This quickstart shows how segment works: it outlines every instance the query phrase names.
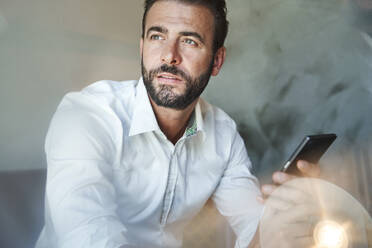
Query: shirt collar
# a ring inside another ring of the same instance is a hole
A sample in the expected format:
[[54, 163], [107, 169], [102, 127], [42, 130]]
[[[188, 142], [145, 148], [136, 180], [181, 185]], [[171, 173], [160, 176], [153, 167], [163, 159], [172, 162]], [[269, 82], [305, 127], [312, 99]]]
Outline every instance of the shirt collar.
[[202, 133], [204, 139], [203, 120], [200, 103], [200, 100], [198, 100], [193, 113], [190, 119], [188, 126], [185, 131], [185, 136], [188, 137], [192, 136], [200, 132]]
[[143, 133], [158, 130], [160, 130], [148, 96], [142, 77], [141, 77], [136, 87], [136, 94], [134, 104], [134, 108], [132, 120], [129, 132], [129, 136], [132, 136]]
[[[129, 136], [133, 136], [139, 134], [153, 131], [160, 130], [147, 93], [142, 77], [141, 77], [136, 87], [136, 94], [135, 98], [133, 116], [129, 132]], [[185, 134], [187, 137], [195, 135], [198, 131], [204, 133], [203, 125], [203, 120], [201, 108], [200, 104], [200, 100], [198, 100], [188, 126], [186, 129]], [[204, 140], [204, 134], [203, 135]]]

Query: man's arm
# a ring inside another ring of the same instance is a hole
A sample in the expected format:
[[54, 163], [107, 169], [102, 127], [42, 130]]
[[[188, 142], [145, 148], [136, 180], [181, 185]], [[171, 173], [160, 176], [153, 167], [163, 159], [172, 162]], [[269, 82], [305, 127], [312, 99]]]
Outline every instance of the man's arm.
[[260, 244], [259, 231], [259, 227], [258, 227], [254, 236], [248, 247], [249, 248], [260, 248]]
[[[260, 224], [261, 228], [259, 233], [256, 233], [256, 237], [262, 235], [261, 243], [257, 244], [257, 247], [263, 245], [268, 248], [271, 247], [312, 247], [314, 243], [312, 232], [314, 227], [312, 222], [308, 217], [317, 218], [316, 216], [320, 216], [320, 210], [314, 201], [311, 194], [301, 187], [302, 184], [291, 184], [290, 186], [286, 183], [298, 177], [282, 172], [275, 172], [272, 177], [273, 184], [263, 185], [261, 189], [264, 197], [258, 199], [261, 203], [265, 204], [265, 211], [261, 219]], [[319, 166], [305, 161], [298, 161], [297, 166], [302, 173], [307, 177], [318, 177], [320, 174]]]
[[115, 248], [126, 243], [125, 233], [126, 229], [117, 215], [116, 191], [113, 182], [112, 164], [115, 152], [115, 139], [110, 133], [111, 128], [108, 123], [115, 124], [117, 120], [106, 119], [109, 115], [92, 101], [82, 94], [73, 94], [67, 96], [62, 102], [53, 119], [47, 136], [45, 149], [47, 157], [46, 212], [46, 231], [49, 240], [55, 240], [52, 245], [58, 243], [58, 247], [110, 247]]
[[250, 173], [251, 164], [245, 149], [244, 143], [240, 135], [236, 132], [231, 148], [229, 163], [212, 198], [217, 208], [222, 215], [225, 216], [233, 229], [237, 237], [235, 247], [248, 247], [257, 230], [258, 225], [262, 211], [263, 205], [257, 201], [257, 197], [261, 195], [259, 189], [258, 180]]
[[[233, 143], [230, 162], [213, 197], [219, 212], [227, 218], [237, 236], [236, 247], [260, 247], [258, 225], [262, 212], [264, 201], [258, 189], [258, 184], [257, 180], [250, 172], [251, 164], [247, 155], [242, 138], [237, 134]], [[273, 174], [273, 184], [265, 185], [262, 188], [262, 193], [266, 196], [270, 195], [279, 185], [295, 178], [296, 177], [285, 173], [277, 172]], [[305, 175], [314, 176], [319, 176], [319, 169], [318, 165], [310, 164], [301, 160], [298, 164], [299, 168]]]

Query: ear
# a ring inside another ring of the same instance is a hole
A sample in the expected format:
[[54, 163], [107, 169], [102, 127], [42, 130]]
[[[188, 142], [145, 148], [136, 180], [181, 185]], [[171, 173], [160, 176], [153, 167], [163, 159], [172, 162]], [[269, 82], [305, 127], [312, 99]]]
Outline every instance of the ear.
[[217, 50], [217, 51], [214, 58], [214, 62], [213, 66], [212, 73], [213, 76], [217, 76], [225, 60], [226, 52], [226, 48], [223, 46]]
[[140, 55], [142, 58], [143, 48], [143, 39], [141, 36], [140, 43]]

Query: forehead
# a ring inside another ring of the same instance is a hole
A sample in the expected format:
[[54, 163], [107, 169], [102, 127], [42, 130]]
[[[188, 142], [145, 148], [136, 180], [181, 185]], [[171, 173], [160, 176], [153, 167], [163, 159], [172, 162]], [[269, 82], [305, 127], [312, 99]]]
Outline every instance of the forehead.
[[156, 1], [147, 14], [145, 26], [145, 30], [153, 26], [163, 26], [167, 28], [183, 29], [187, 29], [187, 31], [202, 32], [206, 33], [213, 32], [213, 28], [214, 18], [210, 10], [203, 6], [197, 5], [193, 5], [175, 1]]

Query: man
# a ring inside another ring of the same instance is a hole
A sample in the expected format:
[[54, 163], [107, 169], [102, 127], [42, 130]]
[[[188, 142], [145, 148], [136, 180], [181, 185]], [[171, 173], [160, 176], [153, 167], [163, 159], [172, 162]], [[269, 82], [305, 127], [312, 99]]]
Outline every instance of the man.
[[[247, 247], [256, 231], [263, 205], [256, 200], [260, 193], [256, 179], [250, 172], [251, 165], [242, 140], [237, 131], [235, 123], [222, 111], [199, 98], [211, 75], [216, 76], [222, 67], [226, 52], [223, 45], [227, 32], [225, 0], [208, 1], [198, 0], [169, 1], [161, 0], [146, 0], [143, 21], [143, 32], [140, 44], [143, 77], [138, 81], [117, 82], [107, 81], [98, 82], [77, 93], [71, 93], [65, 96], [51, 122], [45, 145], [48, 167], [46, 194], [46, 214], [45, 225], [36, 247], [104, 247], [108, 248], [127, 247], [182, 247], [182, 230], [187, 223], [203, 206], [211, 196], [218, 209], [229, 221], [237, 235], [236, 247]], [[279, 174], [278, 184], [289, 179], [287, 174]], [[275, 187], [268, 185], [263, 190], [269, 194]]]

